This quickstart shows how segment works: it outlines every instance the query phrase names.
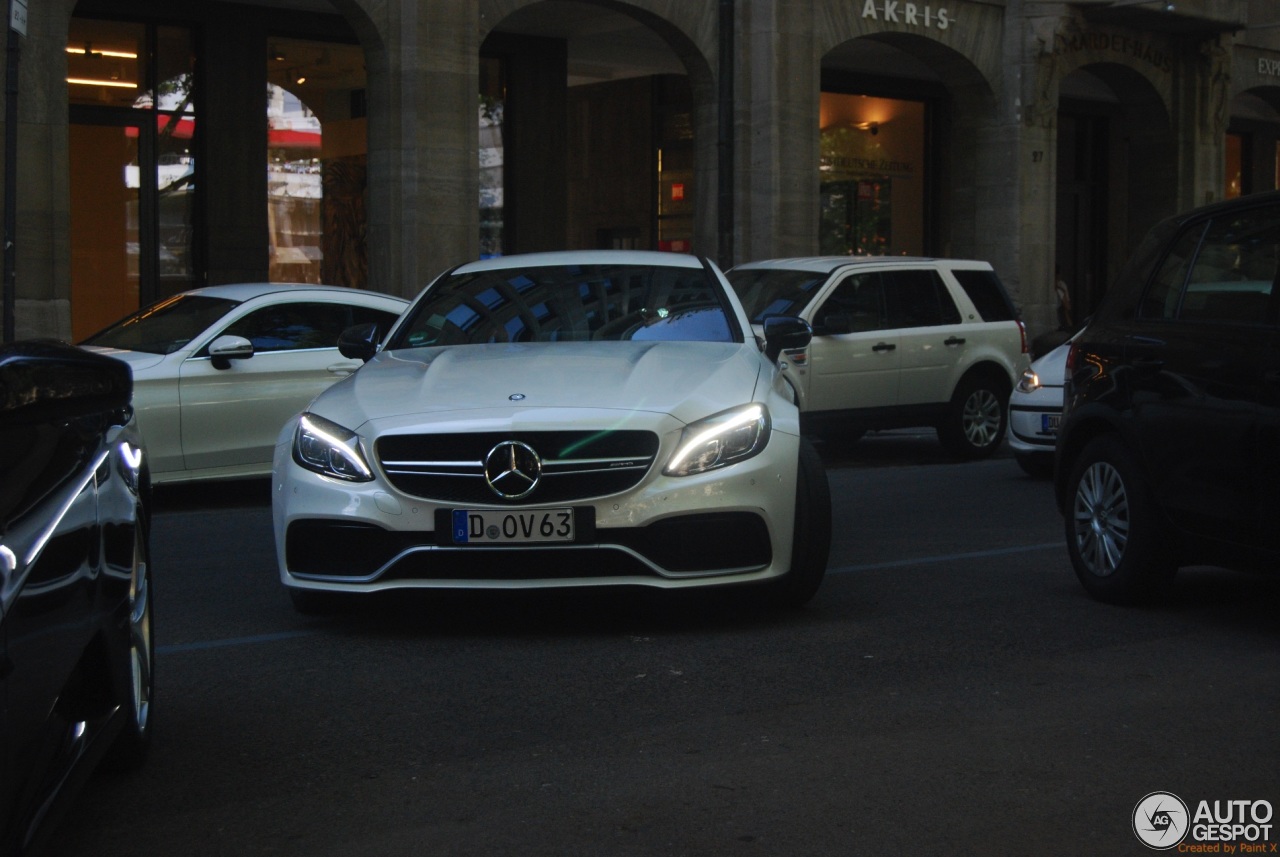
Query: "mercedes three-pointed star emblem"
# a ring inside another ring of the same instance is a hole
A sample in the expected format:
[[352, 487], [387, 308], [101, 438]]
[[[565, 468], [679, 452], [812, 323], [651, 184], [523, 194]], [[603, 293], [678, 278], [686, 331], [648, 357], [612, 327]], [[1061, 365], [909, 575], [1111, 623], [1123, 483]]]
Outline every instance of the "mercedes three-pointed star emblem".
[[536, 451], [528, 445], [519, 441], [510, 440], [499, 443], [484, 458], [484, 471], [486, 482], [496, 495], [505, 499], [512, 500], [527, 496], [537, 485], [542, 473], [542, 461]]

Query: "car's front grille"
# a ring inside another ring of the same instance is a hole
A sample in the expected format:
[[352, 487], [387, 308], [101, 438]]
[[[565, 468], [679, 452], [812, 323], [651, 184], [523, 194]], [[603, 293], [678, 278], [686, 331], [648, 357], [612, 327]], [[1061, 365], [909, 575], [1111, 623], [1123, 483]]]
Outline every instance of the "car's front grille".
[[[395, 435], [381, 437], [375, 444], [377, 460], [391, 485], [410, 495], [436, 502], [467, 505], [560, 503], [610, 495], [628, 490], [640, 482], [653, 464], [660, 443], [656, 434], [646, 431], [627, 430], [607, 431], [546, 431]], [[541, 459], [541, 476], [529, 493], [513, 498], [504, 497], [491, 488], [485, 474], [485, 461], [492, 449], [509, 440], [529, 446]]]

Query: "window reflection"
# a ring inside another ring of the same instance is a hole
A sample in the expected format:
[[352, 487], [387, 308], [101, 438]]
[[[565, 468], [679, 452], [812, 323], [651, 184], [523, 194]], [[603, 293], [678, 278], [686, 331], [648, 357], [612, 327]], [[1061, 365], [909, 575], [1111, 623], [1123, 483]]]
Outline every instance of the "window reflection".
[[268, 47], [266, 108], [268, 129], [267, 154], [268, 185], [269, 277], [272, 282], [303, 282], [362, 287], [367, 284], [366, 224], [367, 144], [364, 58], [358, 45], [275, 38]]
[[321, 283], [322, 235], [320, 210], [323, 197], [321, 152], [322, 130], [319, 119], [297, 96], [274, 84], [268, 84], [268, 222], [270, 241], [270, 281]]

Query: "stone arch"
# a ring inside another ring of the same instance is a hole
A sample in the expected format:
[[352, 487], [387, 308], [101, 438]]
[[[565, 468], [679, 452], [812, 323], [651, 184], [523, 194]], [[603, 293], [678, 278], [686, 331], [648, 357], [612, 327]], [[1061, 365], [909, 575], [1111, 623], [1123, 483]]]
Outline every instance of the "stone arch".
[[1084, 71], [1098, 76], [1115, 89], [1120, 97], [1130, 96], [1147, 100], [1152, 94], [1156, 97], [1165, 116], [1172, 115], [1174, 54], [1171, 48], [1165, 47], [1139, 51], [1137, 56], [1119, 48], [1109, 47], [1123, 37], [1116, 34], [1092, 33], [1093, 40], [1084, 35], [1065, 37], [1060, 33], [1055, 36], [1056, 79], [1058, 83], [1073, 72]]
[[[690, 125], [693, 133], [693, 239], [691, 251], [715, 256], [717, 243], [718, 132], [718, 23], [714, 4], [667, 4], [628, 2], [620, 0], [481, 0], [479, 7], [477, 45], [483, 45], [485, 40], [509, 27], [520, 27], [536, 21], [538, 31], [553, 36], [572, 29], [572, 7], [608, 12], [633, 22], [657, 39], [687, 81], [691, 97]], [[548, 21], [553, 13], [566, 23], [561, 31]], [[624, 55], [628, 47], [624, 39], [618, 46], [618, 56]], [[601, 44], [609, 44], [608, 34], [601, 38]]]
[[378, 24], [365, 7], [366, 0], [328, 0], [334, 11], [344, 19], [356, 35], [367, 56], [372, 56], [384, 50], [386, 46], [386, 40]]
[[1271, 85], [1269, 86], [1258, 86], [1243, 90], [1234, 94], [1231, 102], [1233, 115], [1238, 112], [1258, 113], [1258, 108], [1246, 106], [1248, 101], [1261, 102], [1271, 113], [1267, 117], [1268, 121], [1280, 121], [1280, 85]]
[[975, 72], [992, 90], [997, 89], [1003, 70], [999, 53], [989, 49], [986, 34], [1005, 28], [1004, 13], [1001, 8], [967, 4], [963, 11], [921, 2], [891, 4], [892, 12], [882, 4], [857, 0], [835, 0], [820, 4], [814, 27], [816, 56], [825, 56], [849, 41], [866, 38], [907, 45], [929, 65], [939, 69], [955, 68], [967, 79]]
[[996, 92], [983, 70], [954, 46], [921, 34], [879, 30], [836, 44], [820, 57], [825, 73], [842, 68], [866, 72], [859, 65], [859, 54], [891, 52], [892, 62], [884, 62], [908, 75], [894, 80], [896, 87], [909, 95], [914, 87], [927, 94], [934, 108], [928, 138], [928, 184], [925, 203], [935, 216], [925, 252], [987, 259], [1012, 271], [1008, 250], [992, 239], [1012, 234], [1005, 220], [1014, 214], [1016, 178], [1009, 169], [1012, 141], [1001, 127]]
[[664, 40], [685, 67], [695, 87], [712, 85], [714, 81], [714, 33], [700, 45], [697, 33], [706, 32], [708, 24], [715, 26], [714, 17], [709, 22], [701, 4], [682, 3], [666, 9], [660, 14], [648, 8], [651, 4], [610, 0], [480, 0], [478, 39], [480, 43], [505, 20], [520, 11], [539, 6], [553, 6], [580, 5], [613, 11], [632, 19], [648, 28]]

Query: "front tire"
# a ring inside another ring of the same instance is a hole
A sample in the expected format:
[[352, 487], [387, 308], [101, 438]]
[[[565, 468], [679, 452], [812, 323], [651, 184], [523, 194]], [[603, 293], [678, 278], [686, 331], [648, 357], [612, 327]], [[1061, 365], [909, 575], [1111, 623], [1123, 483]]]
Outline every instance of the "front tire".
[[961, 381], [952, 397], [946, 416], [937, 429], [939, 439], [948, 452], [962, 459], [973, 460], [988, 457], [999, 447], [1007, 428], [1009, 390], [994, 377], [972, 377]]
[[832, 528], [830, 489], [822, 459], [810, 441], [801, 437], [797, 475], [796, 498], [790, 571], [780, 579], [768, 585], [764, 600], [767, 605], [791, 608], [803, 606], [814, 596], [824, 578], [829, 556]]
[[126, 676], [125, 685], [117, 695], [117, 703], [125, 713], [126, 721], [123, 729], [114, 741], [103, 762], [105, 768], [116, 771], [137, 769], [146, 759], [151, 741], [151, 707], [154, 691], [153, 591], [149, 555], [149, 544], [145, 523], [140, 512], [134, 527], [135, 537], [128, 595], [127, 644], [121, 648], [129, 662], [121, 672]]
[[1101, 436], [1088, 443], [1072, 467], [1068, 482], [1065, 533], [1069, 553], [1077, 578], [1092, 597], [1103, 602], [1129, 605], [1147, 601], [1169, 586], [1176, 569], [1169, 543], [1169, 534], [1153, 496], [1130, 452], [1113, 436]]

